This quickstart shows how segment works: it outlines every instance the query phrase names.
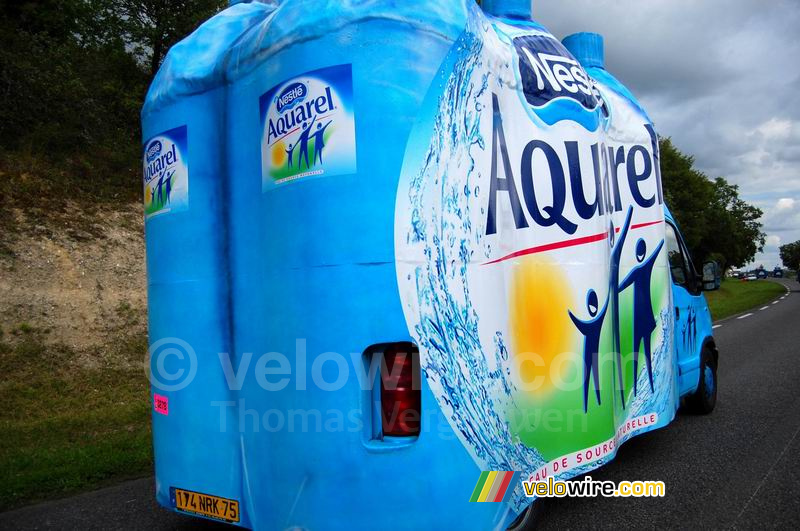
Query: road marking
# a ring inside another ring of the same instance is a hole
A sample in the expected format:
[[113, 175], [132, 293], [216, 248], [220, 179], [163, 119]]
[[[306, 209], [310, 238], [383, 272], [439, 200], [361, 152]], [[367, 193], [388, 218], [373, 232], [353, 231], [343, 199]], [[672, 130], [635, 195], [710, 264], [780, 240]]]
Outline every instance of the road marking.
[[770, 307], [768, 306], [766, 306], [764, 307], [763, 307], [759, 310], [762, 311], [766, 310]]
[[776, 460], [772, 464], [748, 500], [744, 505], [733, 524], [735, 525], [737, 521], [741, 518], [752, 501], [755, 498], [763, 484], [766, 483], [776, 466], [783, 458], [789, 448], [797, 437], [798, 433], [800, 433], [800, 427], [798, 427], [789, 442], [784, 448]]
[[779, 303], [780, 301], [781, 300], [777, 300], [772, 303], [774, 305]]
[[717, 325], [713, 325], [712, 328], [712, 329], [716, 329], [722, 326], [723, 325], [718, 324]]
[[740, 316], [737, 319], [741, 320], [742, 319], [749, 317], [753, 315], [753, 313], [747, 313], [747, 314]]

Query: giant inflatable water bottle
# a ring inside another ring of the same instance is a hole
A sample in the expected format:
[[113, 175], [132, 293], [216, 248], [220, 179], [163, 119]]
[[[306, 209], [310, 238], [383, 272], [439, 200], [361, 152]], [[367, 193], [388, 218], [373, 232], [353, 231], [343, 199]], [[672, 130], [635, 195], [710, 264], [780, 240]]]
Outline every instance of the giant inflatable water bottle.
[[219, 368], [218, 353], [232, 351], [229, 312], [230, 299], [225, 200], [225, 112], [226, 90], [223, 79], [222, 59], [230, 46], [249, 28], [270, 14], [275, 7], [264, 2], [233, 5], [203, 24], [196, 32], [170, 50], [148, 93], [142, 115], [144, 146], [144, 203], [147, 261], [151, 378], [154, 404], [153, 427], [157, 499], [164, 506], [175, 507], [175, 485], [201, 492], [214, 492], [231, 499], [242, 498], [242, 468], [235, 431], [222, 431], [220, 414], [213, 402], [230, 400], [231, 393]]
[[579, 33], [561, 43], [532, 18], [528, 0], [416, 0], [284, 0], [278, 4], [244, 3], [229, 7], [172, 50], [155, 81], [144, 112], [145, 192], [157, 496], [165, 507], [257, 529], [504, 528], [532, 502], [518, 482], [523, 479], [569, 478], [612, 460], [620, 444], [632, 436], [667, 424], [677, 405], [669, 280], [664, 244], [664, 211], [655, 134], [650, 120], [628, 90], [604, 69], [600, 36]]

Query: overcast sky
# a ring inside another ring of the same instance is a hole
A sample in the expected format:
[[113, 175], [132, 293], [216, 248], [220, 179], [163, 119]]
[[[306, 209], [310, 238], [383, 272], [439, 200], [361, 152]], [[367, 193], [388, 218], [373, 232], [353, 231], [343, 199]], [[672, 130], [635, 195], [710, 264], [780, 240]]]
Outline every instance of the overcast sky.
[[559, 38], [578, 31], [600, 32], [605, 38], [606, 68], [633, 91], [650, 115], [660, 135], [669, 136], [681, 151], [694, 156], [696, 166], [710, 177], [722, 176], [740, 187], [741, 197], [764, 210], [764, 230], [768, 237], [764, 252], [756, 256], [756, 263], [771, 268], [780, 263], [777, 246], [800, 239], [800, 36], [800, 0], [533, 0], [534, 17]]

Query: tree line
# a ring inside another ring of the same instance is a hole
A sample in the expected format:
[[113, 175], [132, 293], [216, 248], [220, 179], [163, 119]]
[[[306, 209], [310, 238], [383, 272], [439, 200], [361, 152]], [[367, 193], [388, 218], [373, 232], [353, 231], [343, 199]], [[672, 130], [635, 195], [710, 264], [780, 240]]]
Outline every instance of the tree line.
[[663, 189], [666, 201], [680, 228], [697, 266], [708, 260], [717, 261], [723, 269], [743, 266], [752, 261], [757, 253], [762, 251], [766, 240], [761, 221], [763, 211], [741, 199], [737, 185], [729, 184], [722, 176], [712, 179], [694, 167], [694, 157], [680, 152], [668, 137], [659, 140]]
[[[0, 171], [17, 180], [17, 186], [0, 186], [0, 204], [27, 196], [69, 195], [77, 200], [134, 199], [138, 191], [140, 136], [139, 114], [148, 84], [170, 47], [228, 2], [219, 0], [2, 0], [0, 11]], [[36, 173], [36, 183], [23, 180], [20, 175]]]
[[784, 265], [789, 268], [794, 269], [800, 272], [800, 240], [780, 246], [779, 250], [781, 259]]
[[[0, 205], [15, 200], [15, 190], [25, 190], [25, 195], [69, 197], [77, 201], [134, 200], [141, 194], [140, 135], [139, 114], [147, 88], [170, 46], [188, 34], [202, 22], [227, 4], [226, 0], [25, 0], [2, 3], [0, 14], [0, 89], [3, 95], [0, 110], [0, 170], [11, 184], [0, 186]], [[763, 248], [765, 240], [760, 219], [762, 211], [740, 199], [738, 188], [722, 178], [711, 179], [695, 168], [693, 158], [680, 152], [669, 139], [660, 139], [663, 193], [698, 264], [713, 258], [727, 268], [745, 265]], [[33, 172], [38, 179], [22, 179]]]

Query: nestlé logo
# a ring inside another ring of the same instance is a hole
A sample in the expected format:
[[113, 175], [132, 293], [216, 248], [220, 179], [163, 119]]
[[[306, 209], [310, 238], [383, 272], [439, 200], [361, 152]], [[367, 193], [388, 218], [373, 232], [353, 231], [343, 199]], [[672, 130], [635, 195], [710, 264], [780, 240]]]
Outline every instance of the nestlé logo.
[[295, 82], [286, 87], [278, 96], [276, 99], [276, 107], [279, 113], [287, 109], [290, 109], [304, 100], [308, 92], [307, 88], [303, 83]]
[[529, 35], [515, 38], [513, 42], [519, 58], [519, 69], [525, 97], [529, 104], [535, 107], [543, 107], [553, 99], [566, 97], [574, 100], [589, 112], [602, 105], [602, 100], [591, 79], [577, 60], [573, 58], [563, 45], [551, 37], [540, 35]]

